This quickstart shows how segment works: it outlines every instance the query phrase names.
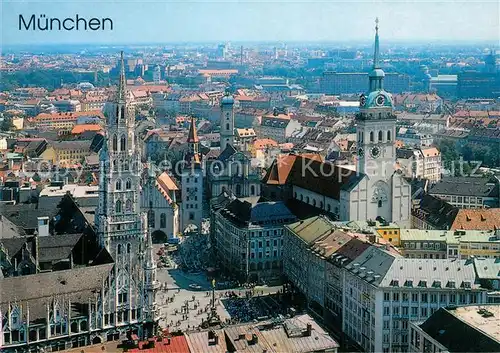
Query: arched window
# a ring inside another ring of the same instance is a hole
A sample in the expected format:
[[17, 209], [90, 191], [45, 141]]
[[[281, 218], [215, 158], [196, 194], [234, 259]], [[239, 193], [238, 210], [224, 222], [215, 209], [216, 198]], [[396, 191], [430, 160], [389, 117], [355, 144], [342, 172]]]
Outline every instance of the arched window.
[[120, 118], [123, 119], [125, 118], [125, 108], [123, 105], [121, 108], [121, 114]]
[[382, 206], [382, 200], [378, 200], [378, 207], [381, 208]]
[[310, 200], [308, 196], [306, 198], [306, 203], [309, 204]]
[[122, 202], [119, 200], [116, 201], [115, 210], [117, 213], [121, 213], [122, 211]]
[[131, 179], [127, 179], [126, 182], [126, 189], [129, 190], [131, 189]]
[[378, 141], [382, 141], [383, 139], [383, 135], [382, 131], [379, 131], [378, 136]]
[[113, 135], [112, 140], [112, 149], [113, 151], [117, 151], [118, 149], [118, 140], [116, 135]]
[[129, 164], [127, 160], [125, 160], [123, 165], [123, 169], [124, 171], [128, 171], [129, 169]]
[[255, 195], [255, 186], [253, 185], [251, 185], [250, 191], [251, 189], [251, 194], [252, 196]]
[[387, 141], [391, 141], [391, 130], [388, 130], [387, 133]]
[[120, 254], [121, 254], [122, 251], [121, 244], [118, 244], [117, 249], [117, 253]]
[[113, 160], [113, 169], [114, 171], [118, 171], [118, 164], [116, 160]]
[[132, 202], [129, 198], [126, 202], [126, 204], [125, 208], [127, 213], [128, 213], [132, 212]]
[[313, 206], [316, 206], [316, 201], [314, 198], [312, 201]]
[[370, 133], [370, 142], [374, 142], [374, 133], [372, 130]]
[[122, 135], [120, 141], [120, 149], [121, 151], [125, 151], [126, 149], [126, 139], [125, 135]]
[[131, 251], [131, 244], [129, 243], [127, 243], [127, 253], [129, 254]]
[[226, 123], [226, 130], [229, 130], [229, 123]]
[[116, 182], [115, 187], [116, 190], [118, 191], [122, 189], [122, 183], [120, 179], [119, 178]]
[[165, 213], [161, 213], [160, 218], [160, 228], [166, 228], [166, 215]]
[[363, 142], [363, 134], [362, 130], [359, 134], [359, 138], [360, 142]]

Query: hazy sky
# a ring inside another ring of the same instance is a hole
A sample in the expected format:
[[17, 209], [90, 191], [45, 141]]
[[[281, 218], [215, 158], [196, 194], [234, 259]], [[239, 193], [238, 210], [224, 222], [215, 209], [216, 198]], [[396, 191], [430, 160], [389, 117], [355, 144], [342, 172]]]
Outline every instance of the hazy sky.
[[[499, 41], [500, 25], [499, 1], [454, 1], [450, 0], [434, 1], [415, 0], [411, 1], [396, 0], [390, 1], [356, 1], [276, 0], [272, 1], [204, 0], [158, 0], [154, 1], [126, 0], [111, 1], [101, 0], [32, 1], [14, 0], [0, 0], [2, 9], [1, 38], [4, 45], [35, 43], [152, 43], [195, 41], [330, 41], [356, 40], [371, 41], [373, 37], [374, 20], [377, 15], [380, 19], [380, 33], [383, 41], [418, 40], [454, 40], [475, 41], [480, 40]], [[114, 31], [57, 31], [47, 32], [19, 31], [19, 14], [28, 19], [34, 13], [38, 19], [40, 14], [61, 19], [68, 17], [110, 17], [114, 24]]]

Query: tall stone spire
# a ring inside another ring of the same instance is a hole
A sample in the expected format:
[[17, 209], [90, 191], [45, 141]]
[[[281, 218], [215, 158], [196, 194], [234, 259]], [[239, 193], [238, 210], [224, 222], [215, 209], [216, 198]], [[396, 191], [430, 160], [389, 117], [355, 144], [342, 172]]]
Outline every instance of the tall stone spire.
[[126, 87], [125, 68], [124, 60], [123, 51], [121, 51], [120, 58], [120, 73], [118, 90], [117, 99], [117, 103], [125, 103], [126, 97], [126, 90], [125, 92]]
[[379, 21], [378, 16], [375, 21], [376, 25], [375, 27], [376, 31], [375, 37], [374, 54], [373, 67], [374, 69], [378, 69], [380, 68], [379, 59], [379, 44], [378, 25]]

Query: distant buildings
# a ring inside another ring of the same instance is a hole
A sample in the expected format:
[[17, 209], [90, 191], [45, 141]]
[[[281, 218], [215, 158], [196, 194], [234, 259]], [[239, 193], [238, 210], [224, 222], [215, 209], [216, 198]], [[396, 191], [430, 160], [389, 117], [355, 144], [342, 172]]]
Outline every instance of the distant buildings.
[[478, 176], [474, 177], [446, 177], [429, 189], [429, 194], [446, 201], [450, 204], [459, 208], [496, 208], [500, 207], [500, 181], [495, 177], [485, 177]]
[[261, 138], [269, 138], [281, 143], [287, 142], [287, 140], [292, 134], [296, 130], [300, 129], [301, 125], [297, 121], [292, 119], [289, 115], [285, 114], [279, 114], [275, 114], [265, 115], [262, 116], [260, 125], [255, 128], [257, 135]]
[[441, 178], [442, 166], [441, 155], [437, 148], [433, 147], [429, 147], [427, 148], [421, 148], [413, 149], [405, 148], [397, 149], [397, 160], [405, 175], [412, 178], [417, 178], [426, 179], [433, 183], [438, 182]]
[[431, 77], [430, 85], [430, 89], [435, 92], [441, 97], [446, 98], [451, 98], [456, 97], [457, 93], [457, 75], [439, 75], [435, 77]]
[[[339, 73], [326, 71], [320, 79], [320, 92], [322, 93], [335, 95], [344, 94], [358, 94], [365, 91], [368, 84], [368, 73]], [[384, 89], [394, 93], [402, 93], [410, 90], [410, 79], [408, 75], [393, 73], [386, 73], [385, 80]]]
[[466, 71], [458, 74], [457, 95], [460, 98], [496, 98], [500, 97], [500, 72], [480, 72]]

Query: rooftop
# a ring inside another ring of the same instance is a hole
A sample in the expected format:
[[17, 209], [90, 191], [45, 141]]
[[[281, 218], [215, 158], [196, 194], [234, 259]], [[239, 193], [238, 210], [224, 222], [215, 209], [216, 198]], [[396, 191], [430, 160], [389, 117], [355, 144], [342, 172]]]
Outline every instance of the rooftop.
[[500, 305], [484, 305], [478, 306], [473, 305], [457, 307], [442, 308], [437, 311], [419, 326], [423, 331], [446, 348], [450, 352], [496, 352], [500, 351]]

